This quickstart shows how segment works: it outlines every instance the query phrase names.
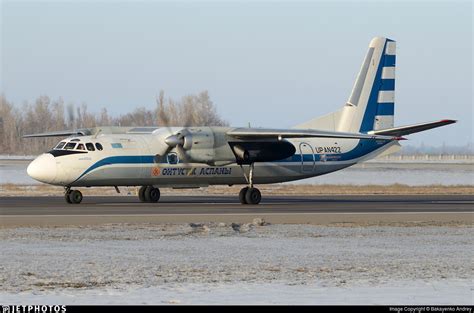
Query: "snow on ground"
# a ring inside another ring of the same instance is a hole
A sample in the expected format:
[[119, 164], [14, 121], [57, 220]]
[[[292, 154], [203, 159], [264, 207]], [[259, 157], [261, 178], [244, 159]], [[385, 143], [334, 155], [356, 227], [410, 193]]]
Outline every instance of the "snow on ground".
[[472, 290], [466, 286], [471, 283], [467, 281], [441, 281], [435, 282], [411, 281], [409, 282], [392, 282], [386, 285], [369, 286], [331, 287], [316, 284], [296, 285], [290, 285], [282, 283], [254, 283], [190, 284], [177, 284], [171, 287], [151, 287], [145, 288], [129, 287], [121, 289], [106, 289], [49, 291], [32, 293], [24, 292], [17, 294], [0, 292], [0, 297], [3, 303], [16, 304], [99, 304], [231, 304], [359, 304], [411, 304], [416, 305], [439, 304], [473, 305]]
[[472, 227], [334, 227], [303, 225], [272, 225], [260, 226], [256, 223], [240, 225], [218, 224], [194, 225], [114, 225], [62, 228], [24, 228], [0, 230], [1, 249], [0, 262], [0, 298], [3, 303], [179, 303], [254, 303], [355, 304], [367, 303], [388, 304], [473, 304], [473, 236]]

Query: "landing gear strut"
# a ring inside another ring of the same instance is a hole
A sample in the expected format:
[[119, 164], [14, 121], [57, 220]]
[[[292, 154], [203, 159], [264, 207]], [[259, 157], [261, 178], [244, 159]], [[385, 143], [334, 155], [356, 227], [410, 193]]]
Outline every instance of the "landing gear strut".
[[141, 202], [155, 203], [159, 201], [160, 197], [160, 191], [159, 189], [152, 186], [141, 186], [139, 190], [138, 195]]
[[255, 205], [260, 203], [261, 199], [261, 194], [258, 188], [253, 187], [253, 176], [254, 164], [252, 163], [250, 164], [249, 175], [247, 179], [247, 177], [244, 170], [242, 166], [241, 167], [243, 171], [245, 177], [249, 185], [250, 186], [242, 188], [239, 194], [239, 199], [241, 204], [253, 204]]
[[71, 190], [70, 187], [65, 187], [65, 199], [67, 203], [72, 204], [78, 204], [82, 201], [83, 197], [81, 192], [78, 190]]

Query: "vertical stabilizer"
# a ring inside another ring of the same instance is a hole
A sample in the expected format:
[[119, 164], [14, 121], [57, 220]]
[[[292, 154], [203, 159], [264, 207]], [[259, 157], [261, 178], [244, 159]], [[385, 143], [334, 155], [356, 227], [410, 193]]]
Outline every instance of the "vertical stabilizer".
[[395, 41], [381, 37], [376, 37], [369, 43], [369, 48], [358, 75], [347, 103], [343, 108], [337, 126], [337, 131], [348, 132], [365, 132], [393, 127], [394, 123], [394, 105], [396, 46]]

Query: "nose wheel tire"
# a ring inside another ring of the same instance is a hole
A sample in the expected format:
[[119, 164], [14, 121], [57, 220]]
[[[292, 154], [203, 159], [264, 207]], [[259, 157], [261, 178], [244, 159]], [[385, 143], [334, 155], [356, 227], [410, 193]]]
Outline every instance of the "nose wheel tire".
[[[77, 190], [72, 190], [69, 192], [68, 199], [69, 199], [68, 203], [74, 204], [78, 204], [82, 201], [83, 197], [81, 192]], [[66, 194], [67, 196], [67, 193]]]
[[145, 190], [144, 189], [144, 194], [145, 202], [154, 203], [158, 202], [160, 198], [160, 191], [159, 189], [152, 186], [147, 186]]

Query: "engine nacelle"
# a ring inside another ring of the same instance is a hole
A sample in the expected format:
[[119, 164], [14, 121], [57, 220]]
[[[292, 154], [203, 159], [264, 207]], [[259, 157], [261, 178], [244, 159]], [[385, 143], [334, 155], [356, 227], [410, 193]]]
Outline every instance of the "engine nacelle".
[[293, 155], [296, 151], [294, 145], [285, 140], [280, 140], [278, 141], [266, 141], [244, 142], [229, 142], [238, 164], [250, 164], [256, 162], [269, 162], [287, 158]]
[[205, 127], [201, 128], [194, 128], [188, 129], [187, 133], [184, 136], [184, 141], [182, 146], [185, 152], [187, 158], [189, 162], [206, 163], [210, 163], [215, 160], [214, 147], [215, 143], [214, 139], [214, 135], [210, 128]]

